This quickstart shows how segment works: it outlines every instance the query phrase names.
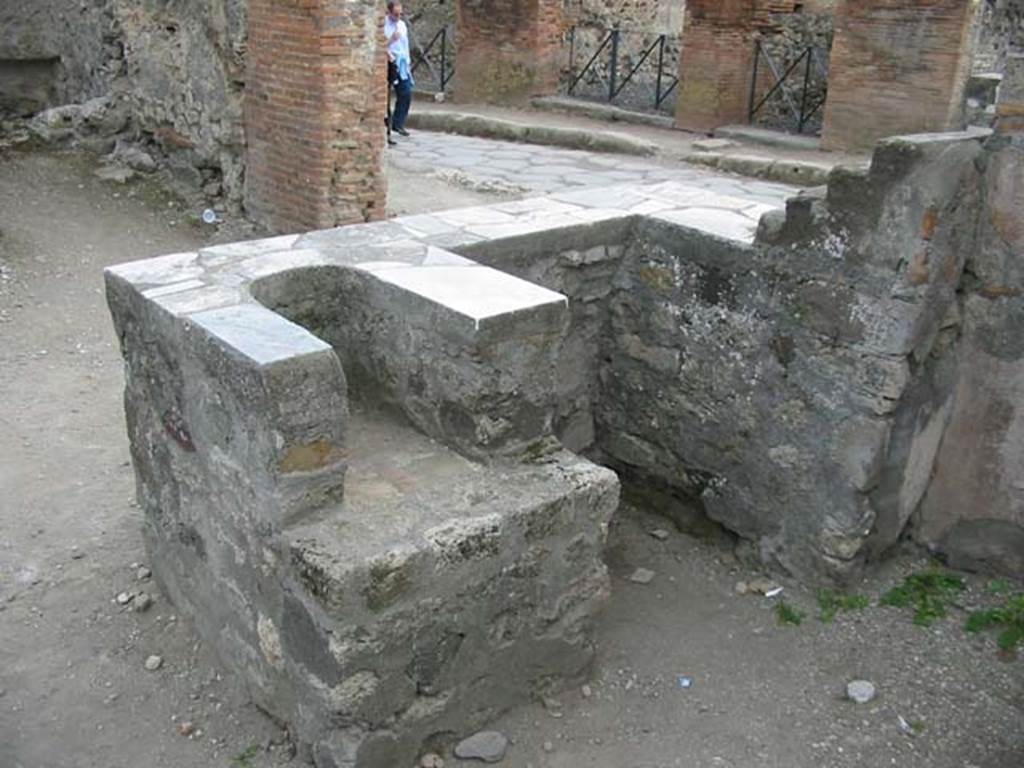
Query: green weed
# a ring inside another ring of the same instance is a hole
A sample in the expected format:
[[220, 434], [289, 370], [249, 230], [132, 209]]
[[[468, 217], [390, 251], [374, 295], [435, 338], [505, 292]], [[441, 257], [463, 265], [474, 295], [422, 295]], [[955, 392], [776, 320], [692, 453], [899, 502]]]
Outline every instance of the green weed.
[[990, 594], [996, 595], [1003, 594], [1010, 592], [1012, 587], [1009, 581], [1004, 579], [993, 579], [986, 583], [986, 591]]
[[820, 620], [824, 623], [831, 623], [839, 612], [846, 612], [864, 609], [870, 605], [870, 599], [862, 595], [838, 593], [828, 589], [821, 589], [818, 594], [818, 602], [820, 610]]
[[780, 600], [776, 605], [775, 611], [780, 624], [788, 624], [796, 626], [800, 625], [805, 617], [805, 613], [791, 606], [785, 600]]
[[927, 627], [947, 614], [947, 606], [953, 596], [967, 588], [962, 578], [954, 574], [934, 569], [905, 577], [903, 583], [890, 590], [881, 597], [881, 605], [914, 608], [914, 623], [919, 626]]
[[965, 627], [968, 632], [974, 633], [993, 628], [1001, 628], [997, 641], [998, 647], [1005, 651], [1013, 651], [1020, 644], [1024, 644], [1024, 593], [1020, 593], [1007, 599], [1002, 607], [973, 612], [968, 618]]
[[252, 744], [234, 757], [231, 762], [233, 768], [253, 768], [253, 760], [261, 750], [259, 744]]

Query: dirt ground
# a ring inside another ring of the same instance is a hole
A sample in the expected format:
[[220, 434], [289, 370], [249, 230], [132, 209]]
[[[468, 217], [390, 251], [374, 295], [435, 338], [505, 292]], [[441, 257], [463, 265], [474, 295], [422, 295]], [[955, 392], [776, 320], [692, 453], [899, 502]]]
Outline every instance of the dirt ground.
[[[108, 264], [254, 235], [243, 222], [208, 228], [195, 221], [199, 203], [171, 198], [150, 180], [114, 185], [94, 178], [92, 158], [73, 153], [15, 151], [0, 155], [0, 685], [0, 767], [5, 768], [181, 768], [296, 765], [285, 732], [249, 704], [239, 683], [221, 670], [195, 634], [139, 568], [146, 565], [123, 419], [121, 363], [103, 297], [101, 269]], [[647, 511], [625, 505], [612, 532], [608, 553], [614, 595], [598, 626], [598, 657], [589, 687], [510, 712], [495, 725], [513, 740], [503, 765], [515, 768], [587, 768], [898, 766], [928, 768], [1021, 768], [1024, 764], [1024, 660], [999, 660], [991, 634], [969, 635], [963, 631], [964, 608], [991, 603], [984, 578], [973, 575], [949, 617], [927, 630], [913, 625], [908, 611], [876, 606], [840, 615], [832, 624], [819, 622], [813, 593], [783, 579], [783, 598], [808, 615], [800, 626], [780, 626], [775, 613], [779, 598], [736, 594], [736, 581], [754, 577], [723, 538], [701, 539], [673, 530], [662, 540], [649, 533], [671, 525]], [[404, 212], [472, 204], [484, 196], [431, 179], [400, 179], [391, 208]], [[874, 598], [926, 561], [907, 550], [884, 564], [858, 591]], [[842, 698], [848, 680], [865, 677], [877, 686], [877, 699], [861, 706]], [[118, 593], [143, 590], [156, 601], [146, 612], [118, 603]], [[650, 584], [636, 584], [626, 578], [639, 566], [655, 572]], [[163, 658], [159, 670], [144, 668], [150, 654]]]

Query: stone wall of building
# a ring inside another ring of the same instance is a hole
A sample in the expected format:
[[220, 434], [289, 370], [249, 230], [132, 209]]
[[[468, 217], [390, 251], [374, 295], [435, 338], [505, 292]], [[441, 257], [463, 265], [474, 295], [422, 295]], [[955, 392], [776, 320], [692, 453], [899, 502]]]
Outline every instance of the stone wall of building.
[[47, 106], [82, 102], [98, 96], [109, 96], [132, 114], [127, 137], [161, 154], [186, 183], [223, 194], [234, 203], [241, 203], [244, 168], [244, 138], [241, 120], [241, 96], [245, 81], [246, 23], [247, 0], [187, 0], [171, 3], [166, 0], [92, 0], [80, 3], [66, 0], [5, 3], [0, 10], [0, 59], [9, 63], [0, 63], [0, 103], [4, 98], [4, 73], [25, 59], [53, 61], [54, 83], [49, 87], [38, 82], [48, 74], [36, 64], [34, 78], [44, 97], [32, 99], [28, 113]]
[[242, 98], [246, 80], [247, 18], [248, 0], [186, 0], [172, 4], [163, 0], [113, 1], [111, 5], [120, 30], [124, 54], [123, 74], [116, 87], [129, 105], [137, 135], [143, 141], [157, 146], [172, 168], [193, 186], [209, 185], [212, 192], [219, 186], [227, 199], [239, 204], [243, 198], [245, 136], [242, 120]]
[[942, 552], [956, 566], [1017, 575], [1024, 571], [1024, 487], [1020, 472], [1024, 441], [1024, 350], [1021, 329], [1024, 324], [1024, 233], [1020, 213], [1024, 208], [1024, 7], [1018, 7], [1004, 65], [1005, 77], [997, 107], [996, 133], [986, 144], [984, 205], [980, 211], [977, 242], [967, 261], [960, 310], [962, 340], [950, 412], [949, 426], [938, 454], [934, 480], [914, 520], [914, 536]]
[[[754, 116], [754, 123], [763, 127], [808, 133], [820, 132], [828, 83], [827, 72], [834, 33], [834, 3], [820, 4], [812, 9], [799, 2], [773, 2], [764, 7], [755, 21], [758, 42], [763, 53], [758, 64], [758, 83], [754, 94], [755, 106], [767, 96], [767, 100]], [[805, 59], [796, 66], [785, 80], [785, 87], [768, 96], [776, 83], [775, 74], [784, 75], [795, 61], [806, 55], [809, 48], [815, 50], [809, 68]], [[801, 126], [793, 110], [810, 111], [816, 103], [822, 106]]]
[[[380, 171], [384, 85], [380, 75], [383, 53], [377, 44], [382, 13], [379, 2], [349, 3], [332, 0], [311, 4], [270, 3], [247, 0], [93, 0], [87, 3], [47, 0], [40, 3], [22, 2], [0, 8], [0, 112], [29, 113], [50, 105], [80, 102], [103, 94], [131, 117], [120, 137], [159, 157], [184, 184], [233, 205], [244, 205], [253, 217], [275, 228], [301, 229], [369, 219], [383, 214], [384, 187]], [[106, 135], [96, 146], [106, 152], [113, 148], [114, 139]], [[256, 30], [257, 47], [250, 47], [250, 32]], [[303, 30], [293, 26], [298, 18], [308, 22]], [[247, 166], [257, 176], [246, 179]], [[18, 101], [4, 94], [21, 93]]]
[[71, 2], [67, 0], [6, 0], [0, 6], [0, 117], [29, 115], [51, 106], [97, 97], [107, 92], [113, 79], [120, 72], [121, 43], [111, 0], [90, 0], [86, 2]]
[[1016, 28], [1019, 34], [1020, 16], [1019, 3], [1015, 0], [980, 0], [981, 8], [976, 24], [972, 68], [974, 73], [1002, 73], [1005, 64], [1011, 38]]

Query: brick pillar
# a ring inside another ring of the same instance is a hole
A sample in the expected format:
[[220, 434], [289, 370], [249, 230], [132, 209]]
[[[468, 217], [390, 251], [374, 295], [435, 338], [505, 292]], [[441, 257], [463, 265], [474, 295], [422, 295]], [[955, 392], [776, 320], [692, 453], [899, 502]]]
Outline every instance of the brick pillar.
[[687, 20], [683, 38], [680, 68], [680, 92], [676, 108], [676, 123], [680, 128], [697, 131], [709, 131], [726, 124], [747, 122], [750, 80], [752, 73], [755, 32], [755, 13], [758, 4], [753, 0], [690, 0], [687, 4]]
[[384, 217], [386, 189], [382, 171], [386, 82], [385, 54], [382, 42], [383, 5], [373, 0], [249, 0], [248, 64], [245, 109], [247, 152], [245, 199], [247, 211], [257, 220], [279, 231], [298, 231], [376, 219]]
[[553, 94], [557, 90], [565, 22], [563, 12], [563, 0], [456, 0], [456, 27], [458, 58], [454, 79], [453, 94], [457, 100], [467, 102], [516, 102], [537, 95]]
[[901, 134], [962, 129], [963, 90], [969, 73], [973, 22], [978, 4], [973, 0], [842, 0], [837, 10], [836, 31], [831, 55], [828, 98], [821, 144], [830, 149], [870, 149], [880, 137]]

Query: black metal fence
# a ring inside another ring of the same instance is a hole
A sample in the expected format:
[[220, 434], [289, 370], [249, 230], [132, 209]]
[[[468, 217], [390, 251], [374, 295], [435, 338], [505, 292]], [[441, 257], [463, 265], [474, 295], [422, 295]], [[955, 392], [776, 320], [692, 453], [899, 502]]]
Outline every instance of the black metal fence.
[[770, 128], [800, 133], [819, 133], [823, 116], [822, 108], [827, 98], [828, 80], [828, 53], [814, 46], [806, 48], [788, 64], [781, 66], [768, 52], [762, 42], [756, 40], [748, 110], [748, 122]]
[[652, 38], [647, 36], [618, 29], [602, 30], [574, 26], [567, 35], [568, 55], [568, 68], [564, 79], [567, 96], [607, 102], [634, 109], [671, 111], [675, 103], [669, 98], [677, 89], [680, 42], [679, 37], [662, 34]]
[[441, 92], [445, 91], [454, 74], [454, 47], [452, 43], [453, 37], [448, 27], [441, 27], [429, 40], [425, 46], [421, 46], [414, 31], [410, 28], [410, 46], [412, 54], [411, 68], [420, 89]]

